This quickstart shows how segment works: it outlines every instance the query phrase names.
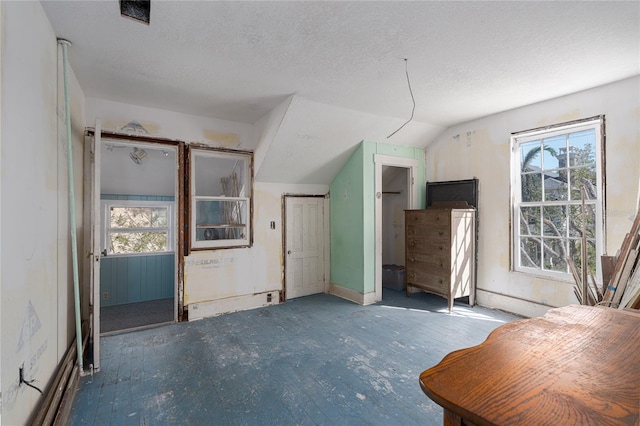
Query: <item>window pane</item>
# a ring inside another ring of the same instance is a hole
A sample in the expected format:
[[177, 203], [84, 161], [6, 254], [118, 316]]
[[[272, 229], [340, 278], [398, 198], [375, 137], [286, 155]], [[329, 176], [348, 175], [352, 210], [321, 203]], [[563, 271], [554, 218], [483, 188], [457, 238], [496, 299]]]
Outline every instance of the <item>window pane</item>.
[[563, 166], [559, 161], [559, 157], [561, 153], [566, 152], [566, 135], [561, 135], [546, 139], [543, 140], [544, 148], [544, 162], [543, 166], [544, 170], [549, 170], [556, 169], [562, 167], [567, 167], [565, 162]]
[[541, 142], [538, 140], [531, 142], [523, 143], [520, 145], [521, 159], [521, 172], [540, 171], [542, 168], [540, 153]]
[[145, 253], [158, 252], [167, 252], [168, 236], [166, 232], [112, 232], [109, 235], [110, 253], [115, 254]]
[[167, 227], [168, 223], [168, 209], [165, 207], [112, 207], [110, 210], [110, 228], [150, 228]]
[[[570, 206], [570, 237], [582, 238], [582, 210], [580, 205]], [[587, 204], [585, 207], [586, 231], [587, 238], [595, 238], [595, 205], [591, 204]]]
[[538, 173], [534, 174], [524, 174], [521, 176], [522, 198], [521, 196], [523, 202], [533, 202], [542, 200], [542, 189], [541, 185], [542, 179], [542, 175]]
[[540, 238], [520, 238], [520, 265], [526, 267], [540, 268], [541, 262], [541, 255]]
[[194, 165], [195, 169], [194, 173], [195, 179], [195, 195], [200, 196], [221, 196], [244, 197], [248, 194], [248, 190], [245, 186], [244, 177], [248, 166], [247, 159], [239, 158], [235, 156], [215, 156], [195, 155]]
[[[582, 263], [581, 249], [582, 245], [582, 241], [578, 239], [570, 239], [569, 242], [569, 246], [570, 256], [578, 271], [578, 273], [581, 273]], [[596, 245], [594, 239], [587, 239], [587, 273], [595, 276], [596, 272]]]
[[540, 207], [522, 207], [520, 216], [521, 222], [521, 235], [538, 236], [540, 235]]
[[585, 200], [595, 200], [597, 197], [596, 167], [580, 167], [582, 168], [570, 169], [571, 193], [571, 200], [581, 200], [581, 186], [585, 185]]
[[567, 272], [565, 239], [553, 238], [544, 238], [543, 241], [544, 265], [544, 269], [554, 271], [563, 272]]
[[587, 130], [573, 133], [569, 135], [570, 155], [570, 166], [595, 165], [595, 129], [589, 129]]
[[566, 183], [566, 170], [563, 170], [564, 173], [559, 173], [559, 171], [547, 172], [545, 174], [544, 187], [545, 197], [545, 201], [549, 201], [568, 200], [568, 187]]
[[[596, 223], [596, 216], [600, 217], [602, 190], [596, 185], [601, 184], [598, 173], [600, 141], [600, 133], [603, 129], [601, 119], [594, 119], [581, 123], [573, 122], [543, 130], [538, 129], [529, 133], [522, 133], [511, 139], [514, 145], [512, 179], [516, 185], [512, 186], [513, 206], [518, 217], [513, 224], [513, 267], [523, 272], [538, 269], [541, 275], [561, 277], [566, 279], [570, 273], [567, 259], [575, 255], [582, 233], [583, 220], [590, 247], [589, 268], [600, 269], [596, 258], [595, 237], [601, 238], [602, 223]], [[586, 218], [582, 218], [580, 209], [581, 188], [584, 194], [587, 207]]]
[[196, 241], [228, 239], [242, 239], [246, 238], [247, 232], [247, 210], [248, 200], [196, 200]]
[[566, 206], [545, 206], [543, 209], [544, 233], [545, 236], [560, 237], [565, 237], [566, 233], [567, 213]]

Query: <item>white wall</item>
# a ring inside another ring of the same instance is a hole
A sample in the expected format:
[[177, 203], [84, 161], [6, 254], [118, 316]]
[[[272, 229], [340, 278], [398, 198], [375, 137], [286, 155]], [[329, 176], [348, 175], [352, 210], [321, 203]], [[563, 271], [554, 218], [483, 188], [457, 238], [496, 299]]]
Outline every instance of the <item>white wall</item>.
[[[51, 380], [62, 357], [75, 336], [68, 203], [66, 135], [64, 125], [64, 106], [62, 102], [60, 66], [56, 38], [39, 2], [1, 2], [2, 49], [1, 70], [2, 82], [0, 176], [1, 221], [0, 226], [1, 337], [1, 383], [3, 424], [26, 424], [42, 398], [38, 392], [19, 383], [19, 367], [24, 365], [25, 379], [35, 379], [34, 385], [44, 389]], [[75, 175], [76, 211], [82, 218], [82, 143], [84, 96], [72, 72], [69, 72], [72, 119], [73, 153]]]
[[452, 127], [437, 138], [426, 149], [427, 181], [441, 181], [479, 177], [479, 229], [477, 299], [479, 304], [499, 308], [529, 316], [541, 315], [550, 306], [563, 306], [577, 301], [573, 293], [573, 282], [559, 282], [510, 271], [510, 133], [604, 114], [606, 119], [606, 251], [611, 255], [615, 254], [631, 224], [637, 208], [640, 171], [640, 76], [608, 85], [552, 100], [505, 112]]

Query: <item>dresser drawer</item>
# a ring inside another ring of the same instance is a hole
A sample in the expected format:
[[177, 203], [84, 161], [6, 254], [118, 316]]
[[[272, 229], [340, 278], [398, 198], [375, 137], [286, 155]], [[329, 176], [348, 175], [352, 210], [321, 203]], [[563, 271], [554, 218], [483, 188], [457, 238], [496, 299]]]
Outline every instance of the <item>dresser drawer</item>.
[[437, 239], [445, 241], [449, 241], [451, 232], [451, 228], [446, 226], [438, 225], [427, 227], [421, 225], [411, 224], [407, 224], [406, 227], [406, 236], [419, 236], [424, 237], [430, 239]]
[[427, 271], [443, 275], [450, 274], [451, 270], [450, 263], [451, 260], [449, 256], [445, 255], [439, 256], [415, 252], [407, 252], [405, 258], [405, 265], [407, 269]]
[[406, 211], [405, 221], [406, 225], [413, 225], [426, 227], [439, 226], [443, 226], [446, 228], [450, 227], [451, 217], [450, 212], [443, 210], [435, 210], [431, 211]]
[[407, 268], [406, 271], [406, 279], [407, 285], [412, 285], [437, 294], [448, 295], [449, 291], [449, 280], [448, 275]]
[[430, 239], [422, 236], [407, 236], [406, 241], [406, 252], [408, 253], [412, 252], [436, 255], [445, 255], [450, 256], [450, 240], [446, 238], [434, 238]]

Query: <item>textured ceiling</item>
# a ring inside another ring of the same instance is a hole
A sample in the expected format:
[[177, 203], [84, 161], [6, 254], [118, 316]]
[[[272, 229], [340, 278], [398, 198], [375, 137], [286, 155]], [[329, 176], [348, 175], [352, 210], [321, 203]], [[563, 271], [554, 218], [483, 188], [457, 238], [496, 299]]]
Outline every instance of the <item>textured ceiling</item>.
[[117, 1], [42, 2], [56, 35], [71, 41], [70, 62], [86, 96], [249, 123], [253, 123], [293, 93], [312, 101], [393, 119], [408, 119], [412, 106], [406, 80], [404, 58], [408, 58], [408, 67], [416, 103], [415, 122], [442, 127], [626, 78], [640, 73], [640, 2], [486, 2], [482, 1], [466, 2], [221, 2], [152, 1], [150, 26], [120, 17]]

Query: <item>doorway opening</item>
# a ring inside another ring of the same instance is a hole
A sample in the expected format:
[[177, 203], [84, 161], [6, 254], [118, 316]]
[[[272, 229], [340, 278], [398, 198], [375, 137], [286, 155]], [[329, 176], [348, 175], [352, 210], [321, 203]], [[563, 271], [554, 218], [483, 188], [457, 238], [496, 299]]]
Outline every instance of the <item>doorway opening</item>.
[[382, 169], [382, 270], [383, 301], [386, 293], [399, 292], [405, 293], [405, 228], [404, 211], [409, 208], [408, 181], [409, 169], [403, 167], [389, 166], [384, 165]]
[[109, 334], [176, 321], [177, 315], [176, 291], [177, 285], [177, 190], [177, 149], [173, 146], [103, 137], [99, 146], [101, 162], [100, 167], [100, 310], [100, 334]]
[[[405, 294], [404, 268], [405, 264], [405, 243], [404, 210], [417, 208], [417, 188], [415, 184], [418, 164], [416, 159], [379, 155], [375, 155], [375, 176], [376, 198], [375, 205], [376, 253], [375, 276], [375, 301], [383, 300], [384, 292], [393, 292], [393, 296], [397, 297], [400, 293]], [[385, 285], [383, 290], [383, 276]]]

